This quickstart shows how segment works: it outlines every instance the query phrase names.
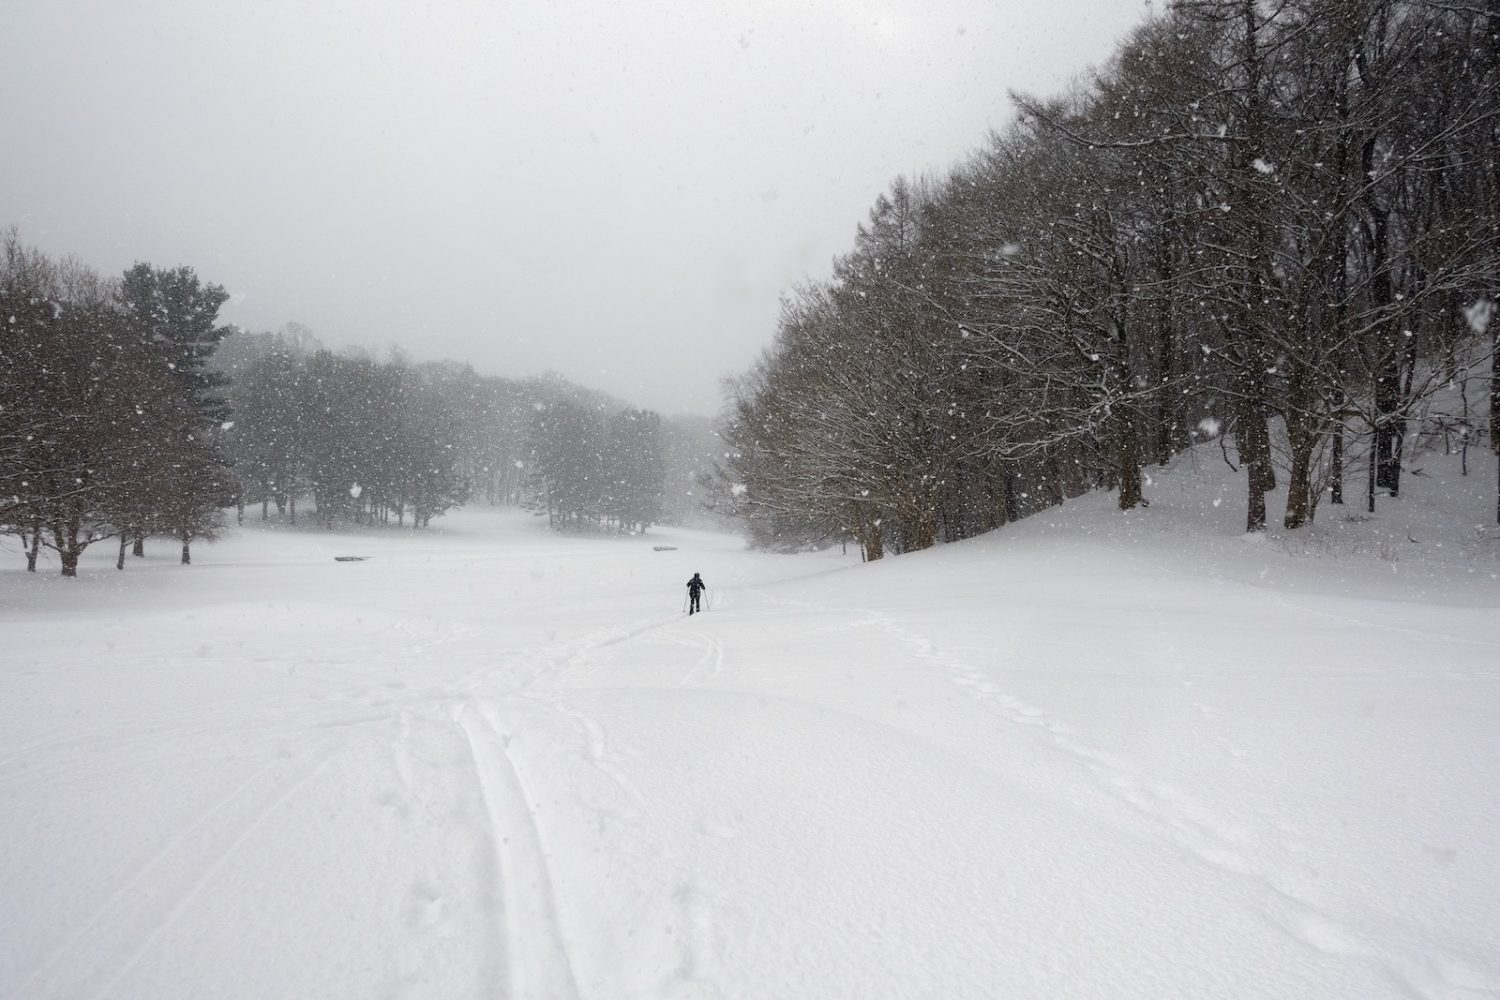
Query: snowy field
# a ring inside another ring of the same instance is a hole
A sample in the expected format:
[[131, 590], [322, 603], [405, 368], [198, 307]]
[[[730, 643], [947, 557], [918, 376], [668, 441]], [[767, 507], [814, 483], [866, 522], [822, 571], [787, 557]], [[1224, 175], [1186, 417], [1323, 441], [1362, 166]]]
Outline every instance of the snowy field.
[[[1314, 529], [1295, 538], [1242, 539], [1243, 489], [1215, 457], [1189, 455], [1148, 490], [1152, 507], [1123, 517], [1097, 496], [977, 540], [863, 566], [853, 556], [756, 554], [729, 537], [661, 528], [640, 539], [557, 538], [523, 514], [462, 511], [425, 532], [322, 533], [246, 524], [181, 569], [167, 540], [117, 574], [109, 544], [90, 556], [79, 581], [24, 574], [13, 543], [0, 557], [0, 995], [9, 998], [980, 998], [1467, 998], [1500, 996], [1500, 547], [1493, 525], [1493, 458], [1477, 469], [1463, 509], [1425, 506], [1422, 476], [1369, 522], [1325, 506]], [[697, 569], [710, 585], [711, 611], [682, 616], [683, 582]], [[1431, 459], [1426, 476], [1457, 474], [1449, 460]]]

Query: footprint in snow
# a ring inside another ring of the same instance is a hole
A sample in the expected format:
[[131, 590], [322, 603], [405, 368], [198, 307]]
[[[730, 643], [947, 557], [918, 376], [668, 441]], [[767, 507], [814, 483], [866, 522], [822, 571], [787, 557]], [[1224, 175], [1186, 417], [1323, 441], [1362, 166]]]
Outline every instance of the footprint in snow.
[[407, 925], [413, 928], [433, 928], [443, 921], [446, 908], [445, 899], [434, 887], [425, 883], [419, 883], [410, 888], [407, 906]]

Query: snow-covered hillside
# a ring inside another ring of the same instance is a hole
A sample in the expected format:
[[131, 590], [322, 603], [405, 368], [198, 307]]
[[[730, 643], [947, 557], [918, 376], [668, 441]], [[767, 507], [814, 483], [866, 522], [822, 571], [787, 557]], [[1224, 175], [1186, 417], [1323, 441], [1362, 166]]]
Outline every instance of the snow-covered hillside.
[[[757, 555], [731, 537], [658, 528], [638, 539], [555, 538], [527, 515], [461, 512], [426, 533], [318, 533], [245, 526], [178, 568], [166, 543], [121, 574], [99, 552], [77, 581], [25, 574], [9, 549], [0, 588], [0, 996], [32, 998], [628, 997], [1457, 998], [1500, 996], [1500, 539], [1492, 525], [1494, 458], [1482, 457], [1467, 489], [1424, 490], [1457, 474], [1456, 461], [1429, 456], [1407, 495], [1364, 521], [1327, 506], [1310, 532], [1243, 539], [1242, 483], [1206, 448], [1147, 486], [1152, 507], [1123, 516], [1097, 496], [980, 539], [863, 566], [847, 555]], [[697, 569], [712, 588], [708, 614], [682, 616], [683, 583]]]

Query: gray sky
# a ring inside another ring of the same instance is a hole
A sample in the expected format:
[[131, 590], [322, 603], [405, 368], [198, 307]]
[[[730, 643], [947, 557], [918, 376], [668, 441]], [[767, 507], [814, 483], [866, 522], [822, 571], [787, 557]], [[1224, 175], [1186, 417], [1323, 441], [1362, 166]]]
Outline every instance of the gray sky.
[[624, 2], [310, 0], [5, 0], [0, 18], [0, 226], [18, 224], [24, 241], [114, 274], [139, 259], [165, 266], [188, 263], [235, 294], [223, 318], [255, 330], [302, 321], [329, 345], [404, 346], [416, 359], [463, 358], [487, 374], [526, 375], [549, 369], [663, 412], [716, 412], [721, 376], [747, 366], [772, 339], [780, 291], [804, 276], [825, 277], [875, 198], [896, 175], [946, 170], [1009, 118], [1007, 88], [1052, 92], [1101, 59], [1147, 9], [1139, 0], [1035, 0]]

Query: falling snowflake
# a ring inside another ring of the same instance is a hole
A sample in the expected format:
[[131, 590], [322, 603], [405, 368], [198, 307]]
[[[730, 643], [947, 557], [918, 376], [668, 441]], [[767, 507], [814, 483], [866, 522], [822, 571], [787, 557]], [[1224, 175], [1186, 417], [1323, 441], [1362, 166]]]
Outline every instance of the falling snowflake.
[[1489, 299], [1481, 298], [1464, 309], [1465, 318], [1471, 330], [1477, 335], [1484, 335], [1488, 329], [1495, 310], [1495, 303]]

